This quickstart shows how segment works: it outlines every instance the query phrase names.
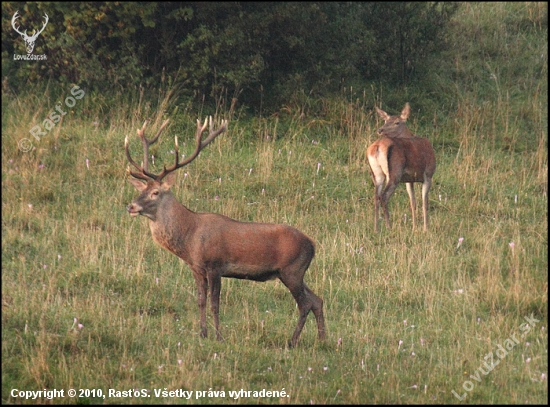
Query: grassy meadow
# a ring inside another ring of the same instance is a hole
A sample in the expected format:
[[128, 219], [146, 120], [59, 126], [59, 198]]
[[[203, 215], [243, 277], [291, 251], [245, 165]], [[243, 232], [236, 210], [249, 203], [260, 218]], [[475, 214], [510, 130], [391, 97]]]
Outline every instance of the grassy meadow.
[[[546, 26], [540, 24], [547, 7], [536, 3], [465, 4], [456, 18], [456, 45], [451, 52], [449, 78], [440, 77], [441, 101], [415, 108], [415, 88], [387, 96], [381, 89], [347, 89], [333, 98], [316, 100], [302, 95], [272, 116], [250, 116], [221, 98], [212, 112], [202, 104], [180, 104], [172, 87], [161, 85], [155, 97], [130, 89], [103, 96], [89, 91], [70, 108], [61, 103], [67, 115], [37, 141], [28, 131], [42, 122], [72, 90], [54, 85], [32, 87], [24, 94], [2, 92], [2, 402], [17, 404], [51, 403], [78, 404], [222, 403], [265, 404], [440, 403], [548, 403], [548, 384], [547, 53], [542, 82], [530, 59], [547, 52]], [[319, 343], [314, 316], [310, 313], [297, 348], [286, 347], [298, 319], [296, 303], [279, 280], [260, 283], [223, 278], [220, 319], [225, 342], [216, 342], [209, 308], [207, 339], [200, 338], [195, 281], [187, 265], [152, 242], [147, 219], [130, 217], [125, 208], [138, 193], [127, 181], [124, 137], [130, 135], [133, 158], [143, 154], [136, 132], [146, 118], [151, 120], [149, 135], [168, 117], [172, 122], [151, 152], [155, 157], [153, 172], [173, 161], [174, 135], [179, 136], [180, 152], [191, 153], [197, 119], [209, 115], [229, 119], [229, 128], [179, 173], [173, 192], [180, 202], [193, 211], [220, 213], [239, 220], [290, 224], [316, 241], [316, 254], [304, 280], [323, 300], [328, 340]], [[431, 140], [436, 152], [437, 167], [430, 195], [430, 232], [422, 232], [420, 185], [416, 185], [419, 227], [413, 231], [405, 185], [400, 185], [390, 200], [391, 231], [381, 222], [381, 233], [374, 233], [374, 190], [364, 152], [381, 124], [373, 109], [375, 104], [396, 115], [408, 100], [411, 104], [410, 130]], [[21, 391], [65, 390], [64, 398], [24, 400]], [[68, 397], [68, 389], [85, 389], [74, 397]], [[277, 392], [271, 397], [251, 392], [263, 390]], [[192, 395], [161, 394], [182, 389]]]

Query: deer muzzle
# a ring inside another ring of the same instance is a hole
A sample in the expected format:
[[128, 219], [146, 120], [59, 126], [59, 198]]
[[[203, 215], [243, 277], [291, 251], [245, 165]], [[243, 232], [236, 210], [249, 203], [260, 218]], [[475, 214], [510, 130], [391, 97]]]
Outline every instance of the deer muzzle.
[[143, 208], [141, 206], [134, 203], [132, 203], [127, 206], [127, 210], [131, 216], [135, 217], [140, 215]]

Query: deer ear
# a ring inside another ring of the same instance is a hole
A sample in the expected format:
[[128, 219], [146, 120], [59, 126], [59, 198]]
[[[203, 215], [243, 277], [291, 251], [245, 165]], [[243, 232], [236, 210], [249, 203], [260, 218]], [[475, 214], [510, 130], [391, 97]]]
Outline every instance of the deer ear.
[[144, 183], [136, 179], [132, 178], [128, 178], [128, 181], [140, 192], [141, 192], [146, 189], [147, 185]]
[[407, 102], [402, 111], [401, 114], [400, 118], [405, 121], [406, 121], [410, 113], [410, 106], [408, 102]]
[[379, 116], [385, 121], [387, 121], [390, 117], [386, 112], [382, 110], [375, 106], [375, 108]]
[[176, 180], [176, 174], [177, 173], [173, 172], [167, 175], [162, 182], [162, 189], [167, 190], [169, 189], [175, 184]]

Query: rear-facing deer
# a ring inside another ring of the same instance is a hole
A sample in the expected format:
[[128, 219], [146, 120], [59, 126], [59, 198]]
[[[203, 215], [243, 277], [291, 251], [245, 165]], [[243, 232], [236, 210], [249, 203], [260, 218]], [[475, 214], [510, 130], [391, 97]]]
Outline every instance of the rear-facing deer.
[[317, 323], [319, 340], [325, 339], [325, 330], [322, 299], [313, 293], [304, 281], [304, 275], [314, 257], [315, 247], [313, 241], [303, 233], [288, 225], [261, 223], [246, 223], [234, 220], [220, 214], [193, 212], [178, 202], [170, 190], [176, 179], [174, 171], [192, 162], [204, 148], [229, 127], [225, 120], [217, 130], [213, 130], [212, 121], [210, 116], [208, 138], [201, 140], [208, 123], [206, 119], [203, 125], [197, 119], [196, 144], [194, 152], [180, 163], [177, 136], [175, 140], [175, 163], [157, 175], [148, 171], [148, 147], [157, 141], [169, 120], [164, 122], [153, 139], [145, 138], [146, 121], [141, 129], [137, 131], [143, 145], [143, 166], [139, 166], [131, 157], [128, 148], [128, 136], [125, 141], [125, 151], [127, 159], [138, 171], [128, 171], [133, 178], [128, 179], [141, 194], [126, 208], [132, 216], [142, 215], [148, 218], [153, 239], [161, 246], [182, 259], [192, 270], [198, 290], [198, 302], [200, 313], [200, 337], [207, 337], [206, 311], [207, 293], [209, 289], [210, 299], [217, 339], [222, 340], [219, 324], [219, 306], [222, 277], [253, 280], [261, 282], [277, 278], [289, 289], [298, 305], [299, 320], [288, 346], [295, 347], [310, 310], [314, 313]]
[[436, 166], [434, 149], [428, 139], [415, 136], [406, 126], [406, 121], [410, 113], [410, 107], [407, 102], [399, 116], [391, 116], [376, 106], [376, 111], [385, 123], [377, 132], [383, 136], [368, 147], [366, 154], [371, 170], [373, 181], [375, 185], [375, 230], [378, 231], [379, 209], [381, 203], [387, 228], [391, 228], [388, 207], [388, 202], [399, 183], [405, 183], [410, 200], [410, 204], [412, 213], [413, 229], [416, 229], [416, 203], [413, 186], [413, 182], [422, 182], [422, 192], [424, 231], [428, 231], [428, 195]]

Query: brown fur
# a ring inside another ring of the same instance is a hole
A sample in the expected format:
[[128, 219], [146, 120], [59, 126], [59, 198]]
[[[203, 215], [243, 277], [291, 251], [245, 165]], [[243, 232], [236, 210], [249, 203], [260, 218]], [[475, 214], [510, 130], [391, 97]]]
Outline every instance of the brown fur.
[[188, 264], [192, 271], [198, 288], [198, 299], [200, 314], [200, 333], [202, 337], [207, 337], [206, 316], [207, 291], [210, 291], [210, 299], [217, 339], [222, 340], [219, 325], [219, 305], [222, 277], [265, 281], [277, 278], [289, 289], [298, 305], [300, 317], [289, 345], [295, 347], [309, 312], [313, 310], [318, 326], [318, 335], [321, 340], [325, 338], [325, 330], [322, 299], [315, 295], [304, 282], [304, 275], [314, 256], [315, 248], [313, 241], [303, 233], [290, 226], [278, 224], [240, 222], [219, 214], [193, 212], [177, 201], [169, 189], [175, 182], [175, 173], [168, 173], [164, 180], [151, 179], [144, 183], [135, 179], [128, 179], [141, 194], [128, 207], [128, 211], [132, 216], [142, 215], [148, 217], [153, 239], [161, 246], [179, 257]]
[[366, 156], [370, 166], [375, 189], [375, 230], [378, 231], [379, 205], [383, 208], [386, 226], [391, 229], [388, 207], [388, 201], [399, 183], [406, 183], [407, 191], [409, 195], [413, 222], [413, 229], [416, 228], [416, 203], [414, 193], [413, 182], [422, 182], [423, 217], [424, 221], [424, 230], [428, 231], [428, 195], [436, 165], [433, 147], [428, 139], [415, 136], [406, 126], [406, 121], [410, 113], [410, 108], [408, 102], [399, 116], [390, 116], [381, 109], [375, 108], [385, 123], [377, 132], [384, 137], [376, 141], [367, 148]]

